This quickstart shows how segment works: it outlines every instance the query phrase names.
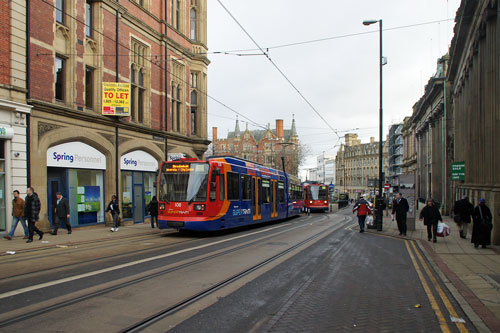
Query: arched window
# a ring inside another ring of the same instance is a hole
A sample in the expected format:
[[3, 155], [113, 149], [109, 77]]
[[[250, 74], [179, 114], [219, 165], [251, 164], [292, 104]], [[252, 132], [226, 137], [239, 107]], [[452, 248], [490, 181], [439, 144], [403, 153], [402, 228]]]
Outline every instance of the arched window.
[[196, 40], [197, 38], [197, 12], [195, 8], [193, 6], [190, 11], [190, 37], [192, 40]]

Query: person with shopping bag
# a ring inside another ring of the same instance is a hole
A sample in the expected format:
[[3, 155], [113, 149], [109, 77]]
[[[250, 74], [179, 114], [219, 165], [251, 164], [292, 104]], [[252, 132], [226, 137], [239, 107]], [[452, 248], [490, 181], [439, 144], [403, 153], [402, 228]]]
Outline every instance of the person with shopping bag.
[[434, 205], [433, 199], [429, 198], [426, 202], [426, 206], [421, 210], [420, 215], [420, 220], [424, 219], [423, 220], [425, 226], [426, 224], [427, 228], [428, 242], [432, 239], [435, 244], [437, 241], [437, 229], [439, 221], [443, 221], [440, 213], [438, 209]]
[[358, 223], [360, 228], [360, 233], [364, 232], [366, 216], [372, 214], [369, 204], [364, 198], [360, 198], [360, 199], [353, 208], [353, 213], [357, 212], [358, 219]]

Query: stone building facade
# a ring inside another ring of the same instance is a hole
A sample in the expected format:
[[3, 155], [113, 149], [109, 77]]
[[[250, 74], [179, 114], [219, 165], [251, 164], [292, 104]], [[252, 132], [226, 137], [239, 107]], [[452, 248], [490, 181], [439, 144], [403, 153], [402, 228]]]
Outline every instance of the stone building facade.
[[[26, 192], [27, 184], [27, 126], [31, 107], [26, 104], [26, 15], [26, 1], [16, 0], [0, 2], [0, 20], [2, 24], [0, 28], [0, 152], [0, 234], [10, 231], [12, 223], [12, 209], [13, 191], [18, 190], [24, 198]], [[17, 234], [23, 234], [19, 225]]]
[[499, 91], [500, 83], [500, 5], [498, 0], [483, 0], [479, 1], [463, 0], [456, 16], [455, 34], [450, 47], [450, 60], [447, 80], [451, 87], [451, 98], [450, 111], [454, 132], [454, 139], [451, 143], [453, 162], [465, 162], [465, 180], [452, 181], [452, 196], [453, 201], [467, 194], [476, 205], [480, 198], [485, 198], [493, 216], [494, 227], [492, 235], [494, 244], [500, 244], [500, 175], [498, 169], [500, 162], [500, 95]]
[[227, 138], [221, 139], [218, 138], [217, 127], [213, 127], [213, 155], [225, 155], [236, 156], [248, 160], [257, 162], [266, 166], [283, 170], [282, 159], [284, 155], [286, 172], [297, 176], [300, 159], [300, 150], [299, 141], [294, 118], [290, 130], [285, 130], [282, 119], [276, 119], [276, 129], [272, 130], [269, 123], [266, 130], [256, 130], [250, 131], [247, 123], [245, 131], [240, 131], [239, 122], [237, 118], [234, 132], [228, 132]]
[[[60, 191], [69, 198], [71, 213], [70, 223], [75, 226], [103, 223], [108, 219], [104, 210], [112, 195], [117, 194], [121, 203], [123, 219], [127, 222], [140, 222], [147, 218], [146, 206], [156, 191], [154, 184], [159, 163], [167, 159], [169, 153], [182, 153], [186, 156], [201, 158], [209, 143], [207, 139], [207, 101], [206, 96], [208, 60], [206, 56], [207, 0], [180, 0], [172, 1], [134, 0], [121, 1], [60, 0], [52, 2], [29, 1], [28, 103], [33, 107], [29, 126], [30, 148], [28, 182], [34, 187], [42, 202], [41, 227], [47, 229], [51, 227], [55, 192]], [[130, 116], [122, 118], [102, 115], [102, 82], [115, 82], [130, 83]]]
[[449, 89], [444, 81], [450, 56], [446, 55], [438, 59], [436, 74], [430, 78], [425, 88], [425, 93], [414, 106], [411, 121], [411, 130], [414, 134], [416, 139], [417, 164], [416, 173], [416, 185], [417, 197], [422, 204], [427, 198], [432, 198], [438, 203], [445, 214], [450, 210], [450, 191], [451, 185], [449, 171], [451, 163], [449, 146], [452, 126], [447, 105], [449, 101]]
[[[336, 188], [340, 192], [347, 192], [351, 198], [358, 198], [360, 195], [372, 193], [374, 194], [376, 189], [378, 189], [379, 165], [379, 144], [372, 136], [369, 143], [361, 143], [357, 134], [349, 133], [345, 135], [345, 143], [341, 145], [337, 153], [335, 161], [336, 165]], [[383, 170], [385, 175], [388, 167], [388, 161], [387, 140], [383, 144]], [[385, 184], [386, 179], [382, 180]]]

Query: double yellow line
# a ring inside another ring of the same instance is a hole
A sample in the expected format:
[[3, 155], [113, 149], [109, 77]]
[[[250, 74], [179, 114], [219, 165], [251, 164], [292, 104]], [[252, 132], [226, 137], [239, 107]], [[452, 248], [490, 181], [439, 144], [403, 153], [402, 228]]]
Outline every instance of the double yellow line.
[[[453, 307], [449, 299], [444, 292], [441, 287], [435, 276], [424, 260], [416, 246], [414, 241], [405, 240], [405, 244], [416, 271], [433, 309], [435, 312], [439, 322], [442, 332], [451, 332], [450, 328], [427, 281], [421, 268], [422, 267], [448, 312], [452, 317], [458, 318], [458, 314]], [[460, 333], [468, 332], [468, 331], [464, 324], [456, 321], [456, 325]]]

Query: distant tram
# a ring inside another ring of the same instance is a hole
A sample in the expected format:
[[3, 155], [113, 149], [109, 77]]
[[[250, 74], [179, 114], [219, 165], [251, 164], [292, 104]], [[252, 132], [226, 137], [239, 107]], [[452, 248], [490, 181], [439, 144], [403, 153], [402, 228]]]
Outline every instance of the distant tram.
[[175, 161], [163, 162], [161, 165], [158, 185], [159, 199], [159, 211], [158, 222], [160, 228], [174, 228], [179, 230], [212, 231], [231, 228], [283, 219], [299, 215], [303, 209], [304, 203], [302, 195], [303, 189], [298, 179], [281, 171], [235, 157], [212, 157], [206, 161], [185, 158]]
[[320, 183], [321, 184], [313, 183], [304, 183], [303, 190], [304, 188], [304, 206], [307, 210], [312, 211], [320, 211], [327, 212], [329, 205], [329, 189], [327, 185]]

